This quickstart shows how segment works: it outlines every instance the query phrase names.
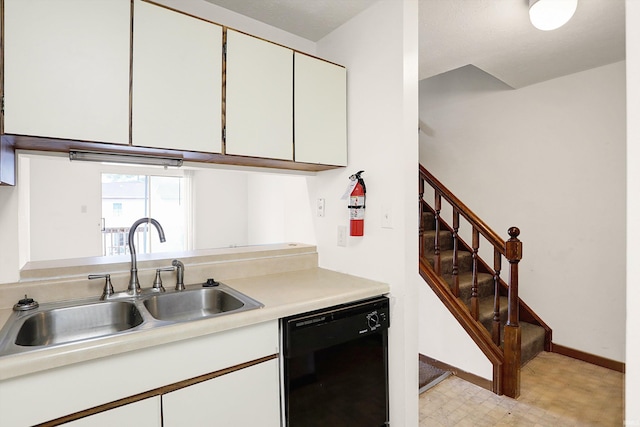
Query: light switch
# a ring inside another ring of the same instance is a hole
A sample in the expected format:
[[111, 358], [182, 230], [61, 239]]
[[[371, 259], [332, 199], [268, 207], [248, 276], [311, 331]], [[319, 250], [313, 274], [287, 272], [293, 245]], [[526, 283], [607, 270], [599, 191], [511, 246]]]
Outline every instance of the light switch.
[[346, 226], [338, 226], [337, 233], [337, 245], [339, 246], [346, 247], [347, 243], [347, 230]]
[[389, 229], [393, 228], [392, 223], [392, 205], [389, 203], [383, 203], [381, 209], [381, 227], [384, 228], [389, 228]]

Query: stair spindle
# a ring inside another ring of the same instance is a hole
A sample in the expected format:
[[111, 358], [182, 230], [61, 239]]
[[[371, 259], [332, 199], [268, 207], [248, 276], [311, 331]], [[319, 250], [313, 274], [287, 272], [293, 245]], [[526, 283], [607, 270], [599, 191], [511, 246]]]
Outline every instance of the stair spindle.
[[453, 213], [453, 230], [452, 234], [453, 242], [453, 254], [452, 269], [453, 291], [455, 296], [459, 298], [459, 276], [458, 253], [458, 234], [460, 218], [460, 214], [458, 210], [454, 208]]
[[477, 228], [473, 226], [472, 241], [472, 277], [471, 300], [471, 314], [474, 319], [477, 320], [479, 319], [479, 309], [478, 286], [478, 260], [479, 238], [479, 232]]
[[435, 225], [434, 248], [434, 269], [437, 274], [441, 274], [441, 266], [440, 243], [439, 235], [440, 229], [440, 222], [441, 200], [441, 194], [436, 191], [434, 204], [435, 208]]
[[501, 339], [501, 335], [500, 328], [501, 324], [500, 313], [500, 274], [502, 257], [500, 251], [496, 248], [494, 248], [494, 273], [493, 277], [494, 285], [494, 308], [492, 328], [492, 338], [494, 343], [499, 346]]

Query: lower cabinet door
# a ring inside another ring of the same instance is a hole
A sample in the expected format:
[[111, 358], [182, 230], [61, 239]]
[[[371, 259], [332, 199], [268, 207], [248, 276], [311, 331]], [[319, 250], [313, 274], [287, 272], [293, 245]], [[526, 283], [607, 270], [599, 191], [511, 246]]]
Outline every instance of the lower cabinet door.
[[99, 413], [67, 423], [65, 426], [80, 427], [102, 427], [125, 426], [148, 427], [162, 427], [160, 396], [156, 396]]
[[280, 413], [278, 359], [274, 359], [239, 370], [163, 395], [163, 427], [204, 426], [265, 427], [280, 426]]

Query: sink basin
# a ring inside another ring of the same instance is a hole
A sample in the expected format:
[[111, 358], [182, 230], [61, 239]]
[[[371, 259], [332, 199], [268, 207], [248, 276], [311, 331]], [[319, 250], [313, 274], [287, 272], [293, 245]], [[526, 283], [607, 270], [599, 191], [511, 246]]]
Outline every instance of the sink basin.
[[184, 290], [159, 293], [149, 290], [140, 296], [133, 296], [124, 292], [114, 295], [109, 300], [103, 301], [95, 297], [83, 300], [54, 302], [42, 304], [38, 307], [27, 311], [14, 311], [0, 331], [0, 356], [22, 353], [60, 345], [67, 345], [90, 339], [134, 333], [180, 322], [185, 322], [240, 312], [263, 307], [261, 303], [222, 283], [218, 283], [216, 287], [202, 287], [202, 284], [189, 286]]
[[217, 287], [215, 288], [204, 288], [172, 293], [160, 294], [150, 297], [144, 301], [144, 306], [155, 319], [167, 321], [190, 321], [214, 316], [243, 309], [255, 308], [261, 305], [243, 295], [235, 295], [230, 291]]
[[25, 319], [16, 336], [15, 344], [21, 346], [39, 346], [52, 345], [109, 335], [130, 329], [142, 324], [143, 319], [139, 311], [134, 304], [127, 302], [104, 302], [52, 309], [35, 313]]

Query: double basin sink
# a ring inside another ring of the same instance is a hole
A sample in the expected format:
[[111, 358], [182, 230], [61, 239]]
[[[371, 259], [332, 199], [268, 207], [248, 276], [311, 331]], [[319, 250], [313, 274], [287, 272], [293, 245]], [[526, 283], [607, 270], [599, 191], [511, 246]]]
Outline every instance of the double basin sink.
[[0, 332], [0, 356], [102, 337], [118, 335], [178, 323], [214, 317], [263, 307], [261, 303], [219, 282], [215, 287], [190, 286], [181, 291], [153, 292], [134, 297], [126, 296], [103, 301], [97, 298], [87, 300], [49, 303], [28, 311], [15, 311]]

